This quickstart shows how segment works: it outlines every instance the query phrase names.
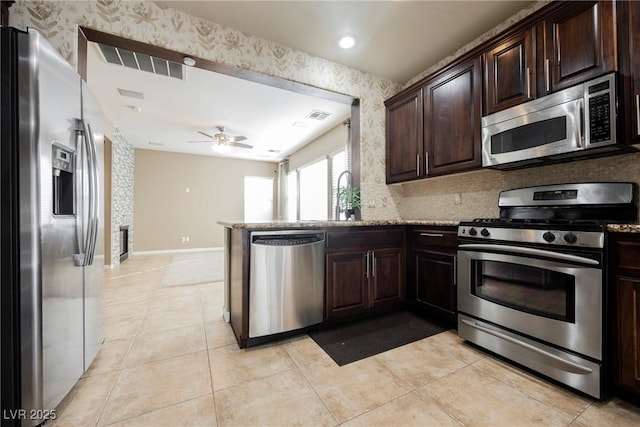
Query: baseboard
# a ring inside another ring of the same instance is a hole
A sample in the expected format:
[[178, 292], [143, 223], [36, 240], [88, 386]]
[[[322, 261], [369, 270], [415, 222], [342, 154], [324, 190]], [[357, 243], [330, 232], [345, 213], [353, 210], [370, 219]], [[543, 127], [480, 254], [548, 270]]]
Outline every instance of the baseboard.
[[217, 252], [225, 250], [223, 247], [209, 247], [207, 248], [200, 248], [178, 249], [161, 250], [151, 251], [136, 251], [132, 252], [132, 256], [148, 255], [163, 254], [178, 254], [182, 253], [205, 252]]

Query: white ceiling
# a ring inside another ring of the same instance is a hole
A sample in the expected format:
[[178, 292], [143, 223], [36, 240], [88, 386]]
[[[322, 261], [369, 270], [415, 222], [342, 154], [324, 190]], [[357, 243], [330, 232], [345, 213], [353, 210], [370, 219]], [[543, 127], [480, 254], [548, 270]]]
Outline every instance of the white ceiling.
[[[284, 45], [344, 64], [400, 83], [404, 83], [497, 25], [533, 2], [529, 0], [497, 0], [399, 1], [377, 0], [351, 1], [201, 1], [180, 0], [176, 1], [154, 1], [158, 5], [175, 9]], [[351, 50], [340, 49], [336, 43], [343, 35], [352, 35], [358, 42]]]
[[[224, 156], [257, 160], [280, 160], [341, 123], [350, 115], [350, 106], [186, 66], [186, 80], [182, 81], [107, 63], [95, 45], [91, 43], [88, 58], [88, 80], [109, 118], [136, 148], [150, 149], [208, 155], [218, 155], [208, 143], [196, 144], [186, 141], [207, 140], [198, 131], [215, 134], [218, 126], [224, 126], [229, 135], [244, 135], [253, 149], [235, 148]], [[307, 1], [155, 1], [163, 7], [171, 7], [208, 20], [399, 82], [405, 82], [531, 3], [527, 1]], [[354, 36], [358, 44], [351, 50], [339, 49], [336, 42], [344, 35]], [[305, 118], [313, 109], [332, 113], [325, 121], [318, 122]], [[123, 97], [117, 92], [118, 88], [145, 93], [144, 101]], [[296, 123], [307, 123], [307, 127], [292, 126]], [[136, 113], [132, 107], [138, 107], [142, 110]]]
[[[334, 102], [264, 85], [233, 77], [196, 68], [184, 66], [185, 80], [178, 79], [107, 63], [96, 43], [90, 43], [88, 51], [88, 79], [89, 85], [98, 98], [107, 116], [135, 148], [268, 161], [278, 161], [350, 118], [350, 105]], [[213, 151], [211, 143], [191, 143], [187, 141], [208, 141], [199, 131], [212, 135], [219, 132], [216, 126], [224, 126], [228, 136], [242, 135], [248, 138], [242, 144], [253, 145], [253, 149], [234, 147], [230, 152], [223, 154]], [[331, 113], [326, 119], [319, 121], [305, 117], [314, 110]], [[117, 89], [123, 89], [143, 93], [144, 100], [122, 96]]]

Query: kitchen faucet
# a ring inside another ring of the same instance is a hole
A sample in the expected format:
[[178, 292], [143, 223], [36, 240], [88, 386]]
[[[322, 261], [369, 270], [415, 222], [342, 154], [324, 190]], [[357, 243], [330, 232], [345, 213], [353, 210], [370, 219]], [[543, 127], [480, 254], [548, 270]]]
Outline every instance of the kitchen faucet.
[[336, 190], [336, 198], [335, 215], [335, 219], [338, 220], [340, 219], [340, 197], [341, 191], [340, 186], [341, 180], [344, 175], [347, 175], [347, 184], [350, 188], [352, 184], [352, 173], [348, 170], [344, 170], [339, 176], [337, 181]]

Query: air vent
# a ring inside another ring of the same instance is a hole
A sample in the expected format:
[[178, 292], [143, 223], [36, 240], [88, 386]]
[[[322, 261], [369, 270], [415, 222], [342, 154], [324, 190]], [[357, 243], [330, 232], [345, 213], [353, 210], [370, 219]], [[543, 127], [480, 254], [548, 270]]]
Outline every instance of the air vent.
[[140, 53], [133, 52], [128, 50], [102, 44], [98, 44], [99, 48], [107, 62], [113, 64], [165, 76], [172, 77], [177, 79], [184, 80], [184, 72], [183, 65], [178, 63]]
[[332, 113], [329, 113], [317, 110], [314, 110], [306, 116], [307, 118], [320, 121], [325, 119]]
[[117, 90], [121, 96], [128, 97], [136, 99], [144, 100], [144, 94], [140, 92], [124, 89], [118, 88]]

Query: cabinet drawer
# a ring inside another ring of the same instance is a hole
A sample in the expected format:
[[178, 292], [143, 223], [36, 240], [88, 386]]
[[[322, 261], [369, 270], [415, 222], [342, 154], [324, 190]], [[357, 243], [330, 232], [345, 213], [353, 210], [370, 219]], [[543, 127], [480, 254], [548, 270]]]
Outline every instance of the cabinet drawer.
[[351, 248], [360, 248], [373, 249], [377, 247], [402, 247], [404, 243], [404, 232], [403, 227], [383, 230], [355, 230], [351, 229], [328, 231], [327, 235], [326, 246], [328, 250], [344, 249]]
[[457, 232], [455, 231], [443, 230], [435, 228], [415, 229], [411, 231], [410, 237], [412, 246], [419, 246], [447, 248], [455, 251], [457, 244]]

